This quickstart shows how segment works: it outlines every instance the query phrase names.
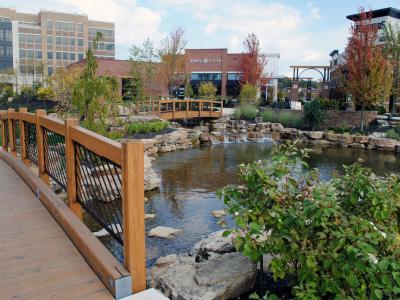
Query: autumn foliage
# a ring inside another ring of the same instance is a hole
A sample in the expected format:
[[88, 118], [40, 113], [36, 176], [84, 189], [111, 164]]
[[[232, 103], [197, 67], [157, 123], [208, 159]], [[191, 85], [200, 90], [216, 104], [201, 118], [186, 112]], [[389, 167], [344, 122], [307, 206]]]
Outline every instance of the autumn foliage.
[[361, 106], [361, 117], [362, 119], [361, 126], [363, 131], [363, 113], [366, 106], [375, 105], [387, 99], [390, 94], [392, 82], [392, 78], [389, 63], [384, 56], [381, 47], [377, 44], [378, 34], [378, 28], [370, 23], [372, 14], [361, 9], [358, 17], [354, 22], [350, 29], [350, 35], [346, 50], [346, 75], [344, 80], [345, 86], [352, 96], [353, 101], [357, 104]]
[[254, 86], [258, 86], [263, 75], [264, 68], [267, 63], [267, 60], [265, 55], [261, 53], [259, 40], [255, 34], [251, 32], [246, 38], [243, 43], [245, 51], [241, 58], [242, 82], [242, 84], [250, 84]]

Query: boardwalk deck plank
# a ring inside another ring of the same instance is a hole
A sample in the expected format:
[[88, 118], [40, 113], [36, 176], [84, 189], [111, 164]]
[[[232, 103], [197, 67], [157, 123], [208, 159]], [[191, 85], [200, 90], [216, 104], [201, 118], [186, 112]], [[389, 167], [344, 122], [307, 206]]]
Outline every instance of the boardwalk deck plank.
[[114, 299], [100, 280], [50, 214], [32, 192], [11, 168], [0, 159], [0, 225], [2, 229], [0, 233], [0, 299]]

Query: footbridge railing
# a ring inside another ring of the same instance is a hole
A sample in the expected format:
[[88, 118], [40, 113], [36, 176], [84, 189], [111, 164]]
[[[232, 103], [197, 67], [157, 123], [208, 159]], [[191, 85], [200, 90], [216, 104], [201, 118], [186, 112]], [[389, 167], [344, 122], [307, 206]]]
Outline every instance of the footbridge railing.
[[181, 119], [204, 118], [220, 118], [223, 114], [223, 101], [209, 100], [183, 100], [175, 99], [173, 100], [151, 100], [139, 102], [139, 112], [150, 113], [158, 115], [161, 118], [167, 120]]
[[68, 219], [68, 212], [64, 214], [57, 210], [57, 203], [48, 211], [56, 211], [53, 215], [92, 268], [96, 272], [116, 298], [126, 293], [126, 279], [129, 275], [129, 292], [138, 292], [146, 289], [145, 236], [144, 211], [144, 151], [142, 143], [126, 141], [119, 143], [80, 127], [77, 119], [68, 119], [62, 122], [46, 116], [46, 111], [38, 110], [34, 113], [27, 112], [24, 107], [17, 112], [13, 109], [0, 113], [1, 121], [2, 151], [10, 153], [16, 159], [20, 158], [26, 166], [37, 168], [37, 174], [43, 184], [56, 185], [67, 194], [67, 206], [80, 221], [84, 211], [106, 230], [124, 248], [124, 266], [118, 266], [119, 262], [110, 254], [101, 256], [102, 251], [95, 242], [90, 241], [98, 240], [88, 231], [89, 235], [74, 227], [74, 220]]

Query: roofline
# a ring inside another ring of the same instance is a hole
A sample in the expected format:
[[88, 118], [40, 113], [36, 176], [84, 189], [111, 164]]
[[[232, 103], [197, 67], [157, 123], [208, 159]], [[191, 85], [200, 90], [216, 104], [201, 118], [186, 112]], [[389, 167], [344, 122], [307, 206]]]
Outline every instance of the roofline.
[[[397, 9], [392, 7], [389, 7], [381, 9], [370, 11], [371, 15], [372, 13], [372, 18], [376, 18], [380, 17], [389, 16], [395, 18], [400, 19], [400, 10]], [[359, 18], [359, 13], [356, 14], [348, 15], [346, 18], [352, 21], [357, 21]]]

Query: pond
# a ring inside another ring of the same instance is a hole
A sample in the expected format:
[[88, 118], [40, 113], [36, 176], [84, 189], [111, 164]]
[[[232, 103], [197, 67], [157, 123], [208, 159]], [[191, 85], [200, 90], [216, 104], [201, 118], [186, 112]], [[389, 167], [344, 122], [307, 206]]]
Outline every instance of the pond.
[[[237, 166], [243, 162], [248, 162], [261, 159], [267, 159], [270, 155], [273, 144], [268, 141], [263, 143], [221, 144], [162, 154], [153, 164], [154, 169], [160, 174], [162, 182], [160, 190], [148, 195], [149, 200], [146, 204], [146, 213], [155, 213], [156, 219], [146, 221], [146, 231], [157, 226], [167, 226], [183, 230], [173, 239], [147, 238], [146, 242], [147, 254], [147, 264], [152, 265], [158, 257], [174, 253], [184, 253], [189, 251], [196, 242], [211, 232], [221, 230], [221, 226], [211, 212], [223, 208], [223, 202], [214, 194], [217, 190], [228, 184], [237, 183]], [[311, 168], [319, 168], [322, 180], [328, 180], [333, 172], [343, 172], [343, 164], [351, 164], [360, 158], [364, 160], [366, 166], [372, 168], [375, 173], [380, 176], [390, 173], [400, 173], [400, 158], [391, 153], [349, 148], [338, 148], [315, 148], [308, 161]], [[109, 246], [117, 257], [121, 258], [122, 248], [109, 238], [105, 243]], [[232, 221], [228, 216], [223, 219], [228, 225], [232, 225]]]

